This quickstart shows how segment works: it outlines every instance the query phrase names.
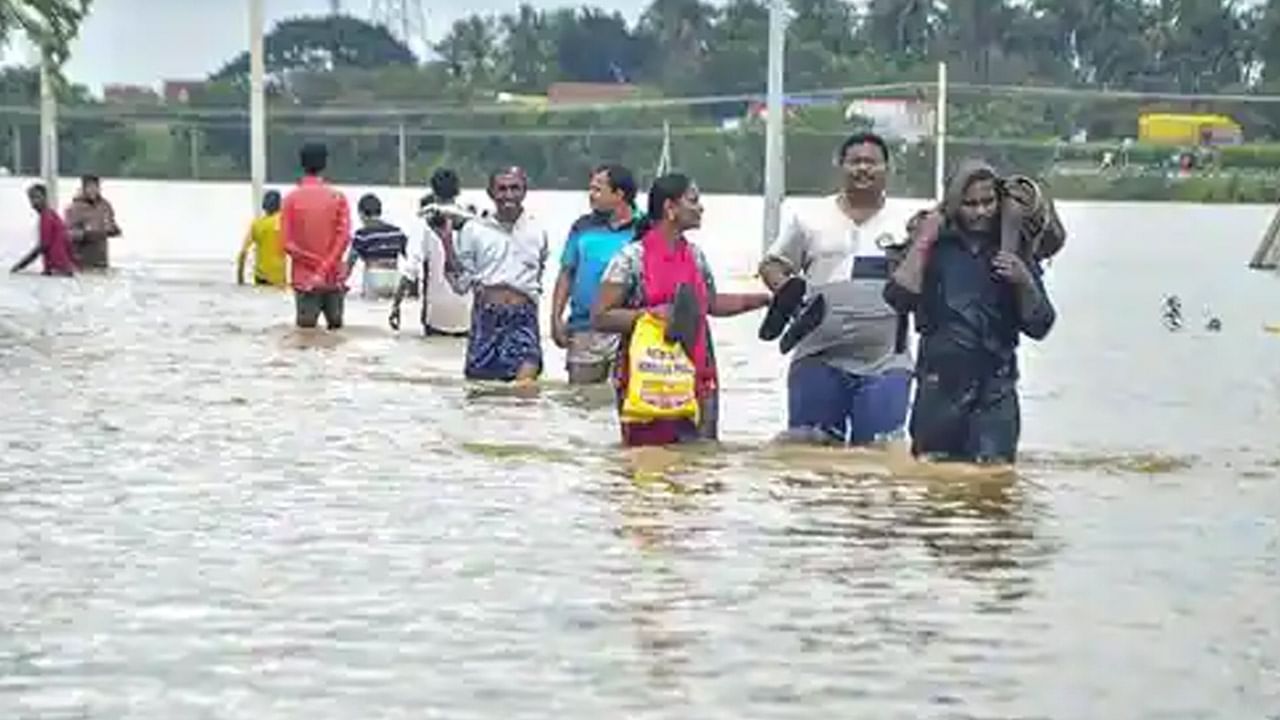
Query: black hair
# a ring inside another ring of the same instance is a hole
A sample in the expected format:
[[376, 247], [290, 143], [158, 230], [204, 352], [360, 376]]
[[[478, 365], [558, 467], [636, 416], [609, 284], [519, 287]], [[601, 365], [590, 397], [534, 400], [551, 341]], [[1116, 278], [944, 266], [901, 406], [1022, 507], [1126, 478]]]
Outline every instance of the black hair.
[[432, 193], [442, 203], [448, 203], [455, 199], [460, 193], [460, 180], [455, 171], [449, 168], [440, 168], [433, 172], [429, 182]]
[[47, 188], [43, 183], [36, 182], [28, 186], [27, 193], [38, 192], [42, 194], [47, 199], [48, 195]]
[[654, 179], [647, 196], [647, 211], [645, 215], [636, 225], [635, 234], [636, 239], [642, 237], [658, 222], [665, 217], [665, 206], [668, 201], [679, 200], [693, 187], [693, 182], [687, 175], [680, 173], [670, 173]]
[[281, 195], [279, 191], [274, 190], [270, 190], [263, 194], [262, 207], [263, 211], [269, 214], [279, 211], [281, 206]]
[[309, 142], [302, 146], [299, 153], [300, 164], [305, 173], [313, 175], [319, 174], [326, 169], [328, 152], [326, 147], [323, 143]]
[[629, 205], [634, 205], [637, 192], [636, 182], [633, 175], [629, 169], [619, 164], [601, 164], [593, 169], [592, 175], [605, 173], [608, 178], [611, 189], [622, 194], [625, 202]]
[[367, 193], [360, 198], [357, 205], [358, 211], [362, 216], [379, 217], [382, 211], [382, 205], [380, 200], [375, 194]]
[[842, 165], [849, 149], [864, 144], [872, 144], [877, 146], [881, 151], [886, 166], [890, 165], [891, 155], [887, 142], [879, 135], [875, 133], [863, 131], [852, 134], [841, 144], [835, 158], [837, 165]]
[[505, 175], [518, 175], [527, 191], [528, 185], [528, 177], [522, 167], [512, 165], [493, 170], [489, 175], [488, 180], [487, 188], [492, 190], [498, 177]]
[[100, 176], [93, 174], [86, 174], [81, 176], [81, 181], [82, 185], [90, 183], [96, 184], [100, 184]]

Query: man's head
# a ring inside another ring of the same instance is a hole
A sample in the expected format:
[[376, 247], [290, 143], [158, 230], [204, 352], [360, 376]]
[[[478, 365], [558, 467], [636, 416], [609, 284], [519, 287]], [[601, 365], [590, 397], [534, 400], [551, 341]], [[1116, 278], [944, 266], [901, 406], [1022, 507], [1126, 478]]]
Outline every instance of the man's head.
[[657, 178], [651, 187], [648, 196], [648, 218], [652, 223], [665, 222], [678, 232], [700, 227], [703, 211], [697, 186], [688, 176], [678, 173], [673, 173]]
[[890, 159], [889, 147], [883, 138], [871, 132], [859, 132], [848, 137], [839, 148], [835, 159], [839, 171], [841, 187], [846, 192], [866, 193], [879, 195], [884, 193], [886, 185]]
[[497, 215], [501, 220], [511, 221], [518, 217], [523, 209], [523, 202], [527, 193], [527, 177], [523, 169], [515, 166], [511, 166], [494, 172], [489, 176], [488, 193], [494, 203]]
[[101, 197], [100, 178], [95, 175], [84, 175], [81, 179], [81, 195], [86, 199], [92, 202], [96, 202]]
[[362, 196], [357, 203], [357, 208], [361, 221], [366, 225], [374, 223], [380, 220], [382, 209], [382, 205], [379, 198], [371, 192]]
[[43, 212], [48, 206], [48, 197], [46, 188], [43, 184], [37, 183], [28, 187], [27, 194], [30, 205], [37, 212]]
[[460, 195], [460, 181], [455, 171], [448, 168], [441, 168], [434, 171], [429, 181], [429, 185], [438, 203], [450, 203]]
[[310, 142], [303, 145], [299, 153], [300, 164], [304, 173], [308, 175], [319, 175], [327, 168], [327, 147], [321, 143]]
[[617, 164], [600, 165], [593, 170], [589, 183], [589, 200], [593, 212], [615, 214], [625, 208], [633, 206], [636, 195], [635, 179], [629, 169]]
[[282, 201], [280, 192], [272, 189], [264, 193], [262, 204], [262, 210], [267, 214], [274, 214], [280, 211]]
[[988, 170], [976, 172], [968, 177], [961, 196], [957, 214], [957, 220], [964, 231], [977, 234], [991, 234], [998, 228], [999, 196], [996, 174]]

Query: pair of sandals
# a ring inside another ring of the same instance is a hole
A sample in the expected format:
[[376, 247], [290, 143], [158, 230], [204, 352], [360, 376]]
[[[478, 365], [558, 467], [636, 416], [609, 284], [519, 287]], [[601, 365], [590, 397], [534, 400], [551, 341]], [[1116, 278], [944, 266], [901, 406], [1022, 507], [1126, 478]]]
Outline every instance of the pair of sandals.
[[806, 336], [818, 327], [826, 317], [826, 302], [823, 295], [817, 294], [806, 303], [807, 284], [802, 278], [793, 276], [785, 281], [774, 294], [758, 333], [760, 340], [768, 342], [781, 338], [779, 348], [782, 354], [787, 354]]
[[[787, 354], [806, 336], [818, 327], [826, 317], [826, 302], [824, 296], [817, 294], [806, 303], [807, 284], [801, 277], [791, 277], [778, 288], [771, 301], [759, 331], [760, 340], [771, 342], [780, 338], [779, 348], [782, 354]], [[680, 284], [676, 291], [664, 334], [666, 342], [679, 344], [691, 358], [701, 324], [700, 311], [695, 292], [689, 284]]]

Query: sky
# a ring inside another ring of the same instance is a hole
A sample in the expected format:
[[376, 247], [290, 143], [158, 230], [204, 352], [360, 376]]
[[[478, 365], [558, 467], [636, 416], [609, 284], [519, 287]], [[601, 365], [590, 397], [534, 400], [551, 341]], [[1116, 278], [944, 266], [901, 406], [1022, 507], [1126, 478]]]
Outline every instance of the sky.
[[[65, 71], [72, 81], [87, 86], [98, 95], [104, 84], [123, 83], [157, 87], [164, 79], [202, 79], [248, 45], [248, 0], [94, 0], [93, 9], [82, 27]], [[472, 13], [500, 13], [514, 10], [522, 0], [420, 0], [429, 37], [438, 40], [455, 20]], [[264, 0], [267, 29], [281, 19], [303, 15], [327, 14], [331, 0]], [[621, 11], [632, 22], [647, 2], [643, 0], [525, 0], [539, 9], [586, 5]], [[340, 0], [344, 12], [366, 18], [376, 0]], [[4, 54], [5, 63], [26, 62], [27, 49], [16, 44]]]

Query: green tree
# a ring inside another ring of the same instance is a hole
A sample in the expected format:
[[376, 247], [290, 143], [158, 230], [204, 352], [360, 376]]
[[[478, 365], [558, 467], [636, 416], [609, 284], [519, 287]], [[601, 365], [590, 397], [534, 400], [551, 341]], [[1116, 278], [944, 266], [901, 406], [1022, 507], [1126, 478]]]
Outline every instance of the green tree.
[[55, 64], [60, 66], [67, 58], [71, 41], [76, 37], [81, 23], [90, 10], [91, 0], [0, 0], [0, 45], [7, 44], [14, 32], [21, 32], [35, 45], [44, 49]]
[[503, 35], [503, 45], [501, 79], [513, 89], [522, 92], [533, 92], [540, 91], [555, 78], [557, 69], [555, 60], [556, 46], [551, 24], [546, 14], [523, 2], [514, 14], [504, 14], [499, 21]]
[[[343, 68], [375, 69], [390, 66], [411, 66], [417, 64], [417, 59], [411, 50], [382, 26], [373, 25], [352, 17], [338, 15], [319, 18], [299, 18], [280, 22], [264, 39], [264, 69], [273, 85], [283, 86], [289, 73], [297, 71], [333, 70]], [[249, 57], [247, 51], [239, 54], [211, 76], [213, 81], [228, 81], [247, 86], [249, 70]]]
[[560, 77], [566, 80], [592, 82], [623, 82], [636, 80], [642, 73], [648, 48], [643, 40], [633, 35], [622, 16], [616, 12], [611, 14], [594, 8], [582, 8], [577, 11], [560, 12], [556, 15], [554, 44]]
[[445, 38], [435, 46], [450, 74], [460, 81], [475, 86], [489, 86], [497, 79], [500, 39], [499, 23], [493, 18], [473, 15], [456, 21]]

